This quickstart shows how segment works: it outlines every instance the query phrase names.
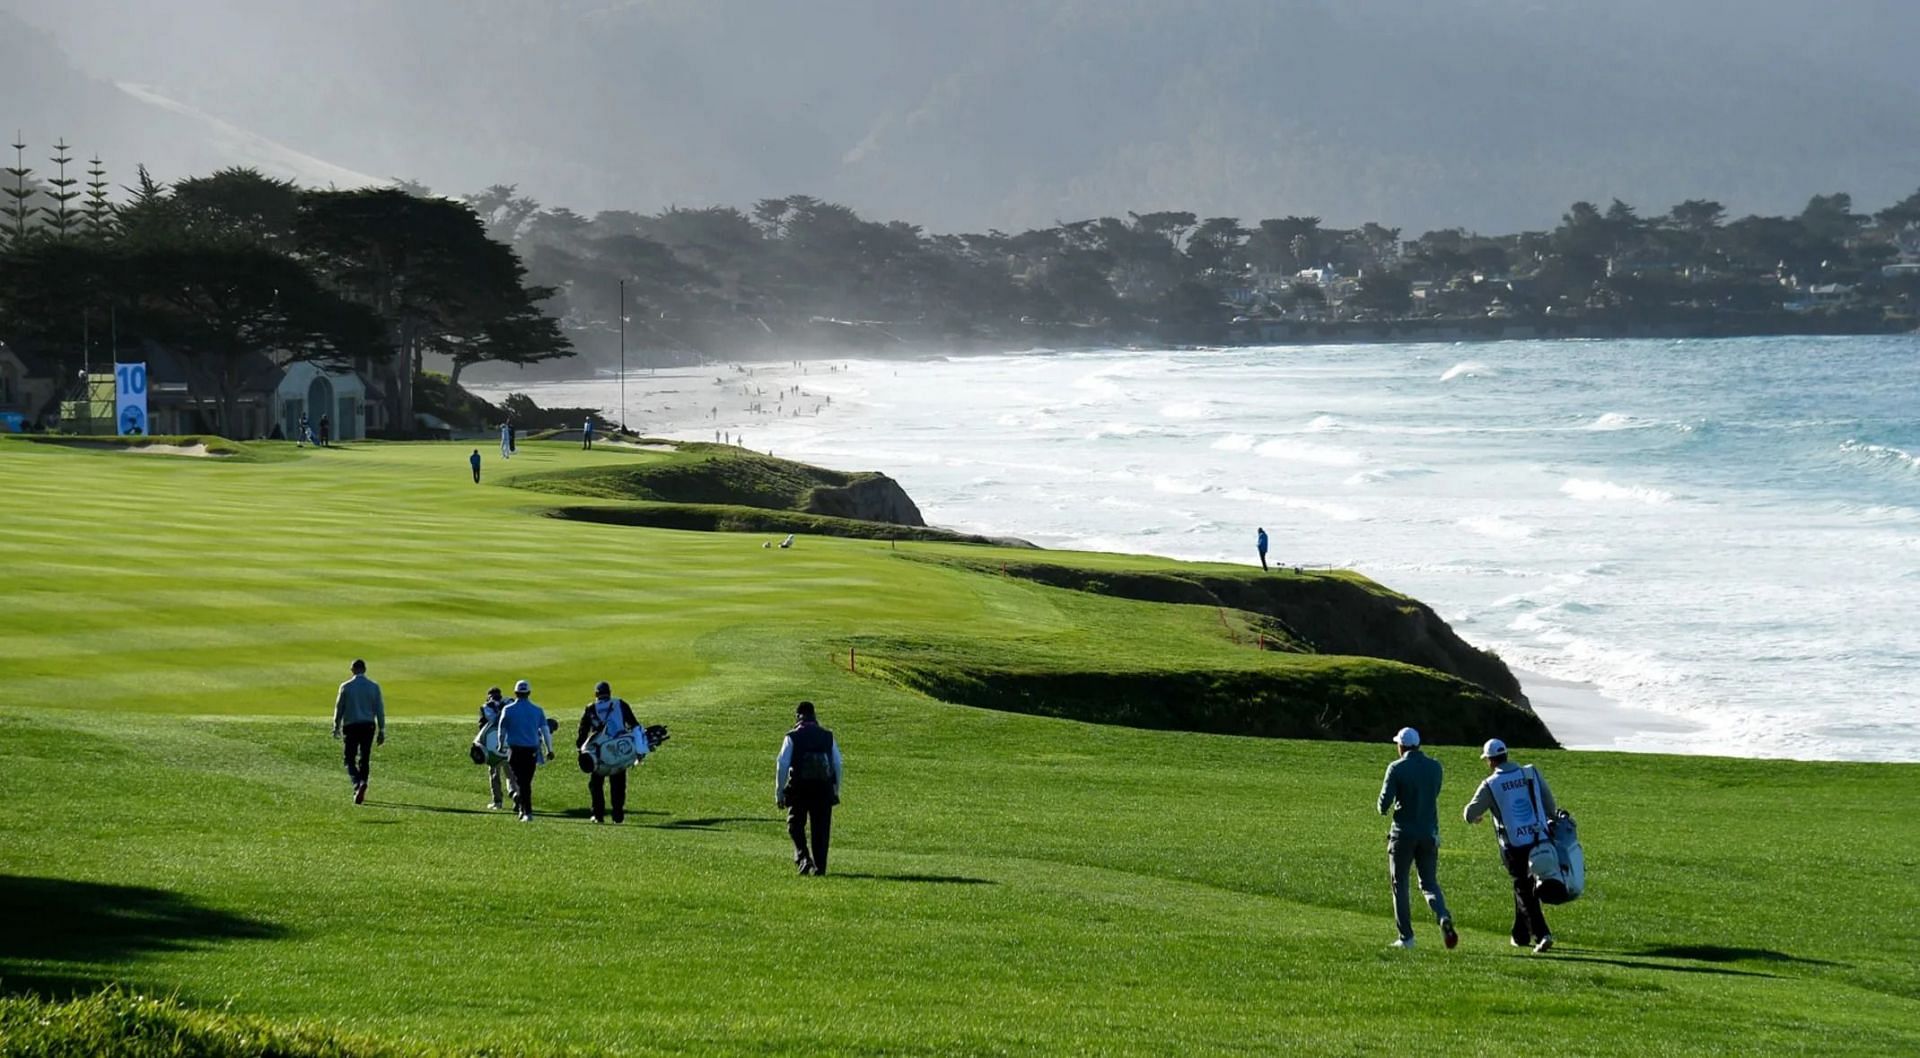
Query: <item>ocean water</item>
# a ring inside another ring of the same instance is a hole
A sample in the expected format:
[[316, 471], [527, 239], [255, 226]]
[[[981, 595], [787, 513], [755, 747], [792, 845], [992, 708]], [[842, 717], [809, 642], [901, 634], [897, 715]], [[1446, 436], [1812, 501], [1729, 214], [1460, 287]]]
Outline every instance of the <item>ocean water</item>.
[[[1041, 545], [1253, 563], [1255, 527], [1266, 527], [1278, 562], [1349, 566], [1429, 602], [1466, 637], [1522, 669], [1591, 685], [1630, 709], [1669, 718], [1620, 738], [1622, 748], [1824, 759], [1920, 761], [1920, 337], [1558, 342], [1014, 354], [915, 361], [848, 361], [698, 378], [713, 394], [736, 393], [715, 418], [652, 427], [688, 439], [744, 429], [753, 448], [838, 467], [883, 469], [901, 481], [932, 523], [1029, 539]], [[809, 394], [782, 399], [777, 416], [740, 411], [743, 380], [767, 393], [798, 384]], [[659, 382], [629, 376], [630, 404], [668, 404]], [[612, 408], [609, 381], [566, 387]]]

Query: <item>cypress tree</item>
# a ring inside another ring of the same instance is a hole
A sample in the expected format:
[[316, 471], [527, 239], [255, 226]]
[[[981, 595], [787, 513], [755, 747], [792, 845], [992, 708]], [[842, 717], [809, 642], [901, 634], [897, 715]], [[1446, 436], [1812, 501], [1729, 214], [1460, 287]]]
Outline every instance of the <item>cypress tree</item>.
[[5, 204], [0, 204], [0, 216], [4, 216], [10, 223], [7, 233], [9, 242], [17, 244], [25, 240], [28, 219], [35, 211], [26, 204], [36, 192], [26, 183], [32, 172], [24, 163], [25, 145], [22, 138], [17, 132], [16, 141], [12, 145], [16, 152], [15, 165], [4, 167], [4, 172], [12, 181], [12, 186], [0, 188], [8, 198]]
[[70, 233], [75, 220], [76, 212], [72, 207], [72, 202], [81, 195], [74, 187], [79, 181], [75, 178], [67, 176], [67, 166], [70, 162], [69, 147], [62, 139], [54, 145], [55, 153], [51, 160], [57, 165], [57, 175], [48, 181], [53, 189], [45, 194], [55, 205], [41, 208], [41, 213], [50, 220], [56, 237], [64, 240]]
[[108, 197], [107, 190], [109, 186], [101, 159], [96, 154], [87, 172], [88, 177], [85, 209], [87, 233], [96, 238], [104, 238], [112, 234], [114, 223], [114, 207]]

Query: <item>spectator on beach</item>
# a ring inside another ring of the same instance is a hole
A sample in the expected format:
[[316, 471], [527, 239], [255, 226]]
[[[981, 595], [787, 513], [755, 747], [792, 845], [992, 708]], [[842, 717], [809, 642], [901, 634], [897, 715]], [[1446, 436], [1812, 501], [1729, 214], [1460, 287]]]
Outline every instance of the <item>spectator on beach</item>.
[[795, 862], [800, 874], [826, 875], [833, 807], [838, 804], [843, 771], [840, 749], [831, 731], [818, 724], [813, 703], [803, 700], [796, 708], [796, 724], [785, 737], [776, 762], [776, 805], [787, 810], [789, 834], [795, 849]]
[[1466, 823], [1473, 824], [1490, 812], [1494, 817], [1495, 832], [1506, 868], [1513, 882], [1515, 915], [1509, 942], [1516, 947], [1532, 946], [1535, 953], [1544, 953], [1554, 945], [1554, 938], [1546, 922], [1530, 871], [1530, 852], [1536, 844], [1550, 841], [1549, 824], [1558, 810], [1552, 794], [1536, 767], [1511, 764], [1505, 743], [1497, 738], [1486, 741], [1481, 755], [1490, 771], [1463, 812]]
[[321, 447], [330, 447], [331, 433], [331, 423], [329, 415], [323, 414], [319, 420], [318, 442]]
[[[498, 726], [506, 704], [500, 687], [496, 686], [488, 689], [485, 699], [479, 708], [478, 729], [483, 745], [498, 744]], [[491, 800], [487, 807], [491, 810], [499, 810], [502, 806], [502, 784], [504, 779], [511, 794], [516, 788], [508, 763], [502, 761], [488, 764]]]
[[1403, 726], [1393, 740], [1400, 756], [1387, 767], [1377, 806], [1380, 814], [1393, 813], [1387, 844], [1397, 937], [1391, 947], [1410, 948], [1415, 944], [1410, 911], [1409, 872], [1417, 869], [1421, 893], [1440, 926], [1446, 948], [1453, 949], [1459, 941], [1437, 878], [1438, 830], [1437, 799], [1442, 783], [1442, 765], [1422, 752], [1417, 730]]
[[344, 765], [353, 786], [355, 804], [364, 803], [369, 779], [371, 747], [376, 744], [384, 745], [385, 711], [380, 687], [365, 676], [366, 662], [356, 658], [351, 664], [351, 678], [339, 686], [333, 716], [333, 737], [343, 742]]
[[498, 744], [508, 757], [514, 787], [512, 791], [517, 815], [520, 822], [531, 822], [533, 818], [533, 780], [538, 766], [553, 759], [551, 732], [544, 711], [530, 699], [530, 683], [523, 678], [515, 684], [515, 698], [503, 708], [498, 727]]
[[479, 484], [481, 481], [482, 465], [482, 458], [477, 448], [474, 448], [469, 458], [474, 484]]
[[583, 427], [583, 450], [591, 450], [594, 436], [594, 423], [592, 417], [588, 417], [584, 420]]
[[[599, 681], [595, 688], [595, 700], [586, 706], [579, 722], [575, 744], [584, 751], [590, 739], [602, 736], [615, 738], [630, 733], [635, 734], [634, 746], [642, 757], [647, 753], [647, 742], [629, 705], [622, 699], [612, 697], [609, 682]], [[618, 824], [624, 821], [627, 786], [627, 773], [624, 769], [605, 776], [597, 768], [588, 777], [592, 822], [603, 823], [608, 816], [605, 793], [610, 786], [612, 823]]]
[[1256, 545], [1263, 571], [1268, 571], [1267, 557], [1269, 548], [1269, 539], [1265, 528], [1257, 528]]

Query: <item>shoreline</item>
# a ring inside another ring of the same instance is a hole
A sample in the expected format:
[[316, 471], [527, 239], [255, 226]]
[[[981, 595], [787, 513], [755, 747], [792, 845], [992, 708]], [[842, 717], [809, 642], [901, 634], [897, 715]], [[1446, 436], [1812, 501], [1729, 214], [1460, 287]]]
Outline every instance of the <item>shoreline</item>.
[[1636, 744], [1642, 734], [1671, 736], [1705, 730], [1704, 726], [1664, 714], [1629, 707], [1603, 693], [1592, 684], [1554, 678], [1535, 671], [1512, 668], [1537, 715], [1566, 750], [1659, 753], [1685, 752], [1680, 750], [1645, 748]]

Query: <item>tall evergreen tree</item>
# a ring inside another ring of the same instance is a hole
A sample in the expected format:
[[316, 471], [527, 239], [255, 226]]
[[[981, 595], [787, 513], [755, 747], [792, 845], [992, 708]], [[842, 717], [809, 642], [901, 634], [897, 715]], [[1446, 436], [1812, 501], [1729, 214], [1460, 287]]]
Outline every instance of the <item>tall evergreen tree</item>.
[[67, 166], [71, 163], [70, 148], [61, 138], [54, 146], [55, 153], [51, 159], [57, 167], [55, 176], [47, 181], [52, 189], [44, 194], [54, 203], [50, 206], [42, 207], [41, 213], [49, 220], [54, 236], [63, 240], [70, 235], [76, 222], [78, 215], [72, 204], [81, 194], [76, 188], [79, 179], [67, 176]]
[[87, 233], [96, 238], [105, 238], [113, 234], [115, 209], [108, 195], [109, 186], [102, 160], [97, 155], [91, 160], [86, 187], [85, 222]]
[[26, 147], [22, 137], [17, 134], [12, 146], [16, 153], [15, 164], [3, 168], [11, 182], [11, 186], [0, 188], [0, 192], [4, 192], [8, 199], [4, 205], [0, 205], [0, 215], [7, 217], [8, 241], [16, 245], [26, 239], [27, 223], [36, 210], [27, 203], [36, 192], [28, 183], [33, 171], [24, 163], [24, 151]]

